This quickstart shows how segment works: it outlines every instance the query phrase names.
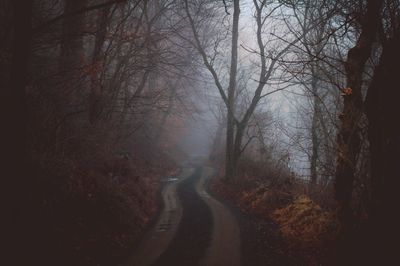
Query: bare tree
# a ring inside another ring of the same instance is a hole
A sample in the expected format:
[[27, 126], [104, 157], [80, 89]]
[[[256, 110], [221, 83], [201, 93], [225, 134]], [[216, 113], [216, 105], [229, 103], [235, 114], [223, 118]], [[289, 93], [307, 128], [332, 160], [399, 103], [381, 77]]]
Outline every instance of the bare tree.
[[[235, 95], [237, 94], [238, 44], [239, 31], [238, 29], [240, 9], [239, 1], [233, 1], [233, 12], [231, 40], [231, 50], [229, 77], [229, 83], [226, 90], [224, 88], [221, 79], [213, 64], [215, 59], [216, 54], [209, 56], [200, 38], [199, 29], [196, 24], [196, 22], [193, 18], [188, 1], [185, 1], [185, 9], [192, 31], [194, 39], [194, 44], [202, 58], [204, 64], [213, 77], [214, 81], [227, 110], [227, 124], [225, 174], [225, 179], [228, 180], [235, 177], [239, 159], [243, 151], [242, 141], [249, 121], [255, 110], [262, 99], [274, 92], [263, 93], [266, 85], [276, 69], [280, 58], [287, 53], [287, 52], [299, 39], [288, 41], [284, 47], [274, 53], [266, 53], [266, 44], [263, 38], [263, 31], [268, 18], [276, 8], [269, 12], [266, 11], [267, 1], [253, 1], [255, 12], [254, 16], [256, 24], [257, 51], [251, 50], [249, 51], [255, 54], [259, 57], [260, 67], [259, 77], [257, 78], [258, 84], [248, 106], [244, 110], [240, 118], [238, 115], [237, 104], [235, 101]], [[213, 44], [218, 46], [218, 43]]]
[[[335, 142], [333, 135], [336, 129], [336, 123], [335, 112], [338, 106], [336, 102], [337, 87], [341, 84], [334, 79], [330, 78], [329, 73], [338, 73], [340, 69], [336, 65], [341, 64], [340, 57], [332, 51], [333, 39], [334, 31], [331, 26], [332, 20], [338, 12], [337, 4], [326, 1], [311, 1], [305, 1], [300, 4], [292, 1], [285, 1], [285, 5], [293, 10], [293, 22], [286, 22], [292, 33], [298, 36], [303, 35], [301, 42], [296, 47], [293, 52], [296, 59], [291, 61], [287, 62], [287, 69], [293, 77], [292, 82], [296, 85], [301, 86], [304, 90], [304, 100], [308, 106], [307, 111], [299, 109], [298, 112], [302, 113], [299, 118], [307, 129], [309, 137], [307, 137], [310, 147], [303, 147], [306, 152], [310, 166], [310, 192], [315, 189], [320, 177], [324, 176], [323, 184], [335, 175], [330, 167], [332, 161], [332, 157], [336, 155]], [[302, 104], [299, 101], [296, 105]]]

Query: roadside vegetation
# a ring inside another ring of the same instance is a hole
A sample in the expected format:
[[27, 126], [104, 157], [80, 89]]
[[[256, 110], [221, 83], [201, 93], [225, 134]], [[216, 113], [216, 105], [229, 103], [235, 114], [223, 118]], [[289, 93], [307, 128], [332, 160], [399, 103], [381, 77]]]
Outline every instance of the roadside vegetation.
[[[329, 263], [335, 259], [333, 250], [339, 231], [339, 224], [335, 210], [334, 200], [328, 196], [314, 193], [310, 195], [308, 183], [292, 173], [289, 168], [276, 165], [271, 161], [262, 163], [243, 159], [237, 171], [241, 174], [235, 179], [224, 183], [221, 173], [212, 181], [210, 188], [213, 193], [226, 202], [240, 209], [243, 214], [253, 216], [266, 223], [274, 223], [283, 242], [278, 247], [281, 253], [285, 254], [302, 265], [335, 265]], [[267, 234], [261, 241], [271, 241], [271, 234]], [[254, 226], [263, 226], [259, 224]]]

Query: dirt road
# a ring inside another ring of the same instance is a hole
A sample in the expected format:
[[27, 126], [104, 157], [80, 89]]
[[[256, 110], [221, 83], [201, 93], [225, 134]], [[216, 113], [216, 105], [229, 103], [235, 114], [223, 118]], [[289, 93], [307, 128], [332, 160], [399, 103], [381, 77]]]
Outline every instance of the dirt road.
[[209, 247], [203, 261], [199, 264], [209, 266], [218, 266], [222, 265], [239, 266], [241, 261], [240, 246], [240, 229], [235, 217], [223, 204], [208, 194], [207, 189], [207, 184], [209, 180], [214, 174], [214, 169], [209, 167], [203, 167], [202, 177], [197, 184], [196, 189], [197, 192], [203, 199], [212, 211], [213, 222], [212, 239]]
[[164, 187], [162, 191], [162, 196], [164, 204], [164, 207], [155, 226], [147, 233], [142, 241], [133, 254], [123, 266], [141, 266], [153, 264], [157, 259], [168, 247], [176, 232], [182, 217], [182, 205], [177, 195], [177, 188], [180, 183], [193, 174], [194, 170], [193, 168], [182, 168], [182, 172], [177, 178], [177, 180], [171, 179]]
[[128, 262], [123, 266], [132, 265], [138, 266], [145, 265], [200, 265], [213, 266], [219, 265], [240, 266], [240, 230], [235, 217], [225, 206], [207, 193], [207, 182], [213, 174], [213, 169], [205, 166], [184, 168], [178, 179], [165, 186], [162, 193], [165, 206], [155, 226], [147, 234]]

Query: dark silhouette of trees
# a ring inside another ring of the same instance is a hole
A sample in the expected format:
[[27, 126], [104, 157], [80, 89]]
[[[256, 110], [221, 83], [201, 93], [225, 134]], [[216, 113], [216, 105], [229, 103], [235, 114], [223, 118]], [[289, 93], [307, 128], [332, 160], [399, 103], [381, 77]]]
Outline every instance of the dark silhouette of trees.
[[379, 25], [380, 13], [382, 5], [382, 1], [368, 1], [366, 12], [362, 20], [360, 37], [359, 35], [355, 46], [348, 51], [347, 58], [345, 65], [347, 81], [346, 87], [343, 91], [343, 96], [344, 100], [343, 107], [343, 111], [341, 115], [341, 125], [338, 134], [338, 142], [339, 148], [335, 181], [335, 188], [336, 196], [339, 206], [339, 216], [345, 227], [349, 226], [351, 222], [351, 200], [355, 171], [357, 163], [357, 157], [360, 152], [360, 142], [359, 123], [363, 113], [362, 84], [364, 70], [366, 62], [370, 56], [374, 41], [375, 41]]
[[[130, 244], [135, 242], [156, 211], [157, 177], [171, 172], [185, 156], [178, 145], [188, 121], [200, 111], [198, 95], [208, 93], [208, 77], [216, 88], [215, 107], [219, 110], [213, 156], [224, 168], [225, 188], [238, 183], [255, 189], [249, 195], [237, 188], [240, 198], [264, 196], [256, 202], [268, 205], [270, 199], [284, 205], [305, 193], [329, 213], [340, 222], [339, 253], [377, 264], [389, 258], [395, 251], [379, 246], [394, 236], [399, 171], [400, 127], [397, 116], [400, 112], [397, 95], [400, 54], [400, 5], [398, 0], [304, 0], [202, 1], [154, 0], [38, 0], [16, 1], [1, 0], [0, 82], [5, 100], [16, 103], [6, 108], [5, 141], [11, 140], [5, 149], [8, 158], [18, 165], [8, 164], [11, 174], [8, 179], [16, 191], [6, 194], [19, 208], [10, 208], [21, 231], [14, 243], [27, 236], [25, 250], [40, 236], [43, 241], [29, 251], [40, 264], [54, 264], [63, 256], [65, 265], [113, 264], [116, 257], [123, 258]], [[275, 92], [294, 106], [280, 106], [266, 100]], [[294, 119], [285, 109], [297, 110]], [[305, 162], [295, 163], [302, 155]], [[30, 227], [23, 223], [31, 218]], [[253, 27], [251, 36], [246, 27]], [[242, 19], [251, 13], [250, 20]], [[45, 251], [54, 255], [46, 257]]]
[[377, 258], [384, 258], [386, 263], [390, 263], [390, 259], [394, 258], [396, 253], [394, 246], [380, 247], [378, 243], [395, 241], [393, 232], [397, 230], [396, 215], [394, 210], [399, 199], [397, 195], [398, 179], [400, 172], [398, 165], [398, 153], [400, 146], [400, 125], [396, 121], [399, 111], [399, 105], [397, 104], [398, 86], [397, 78], [398, 74], [398, 66], [400, 58], [399, 48], [400, 42], [399, 16], [400, 6], [393, 1], [387, 1], [384, 9], [384, 13], [383, 21], [389, 21], [387, 24], [382, 22], [378, 25], [380, 34], [380, 40], [382, 43], [382, 53], [380, 57], [379, 62], [375, 69], [368, 91], [366, 99], [366, 113], [369, 121], [368, 136], [370, 145], [371, 161], [372, 196], [370, 229], [377, 252]]
[[21, 260], [30, 259], [29, 263], [45, 265], [71, 265], [116, 264], [125, 257], [129, 246], [139, 235], [156, 210], [158, 177], [172, 172], [183, 155], [177, 145], [187, 120], [196, 110], [196, 105], [190, 101], [198, 83], [188, 79], [196, 69], [191, 55], [192, 48], [177, 45], [177, 37], [170, 26], [180, 24], [179, 19], [173, 17], [173, 4], [168, 1], [118, 1], [96, 0], [78, 1], [70, 0], [56, 1], [37, 0], [31, 1], [1, 1], [1, 19], [5, 26], [1, 33], [5, 40], [1, 47], [1, 80], [6, 98], [13, 102], [7, 122], [8, 139], [14, 140], [7, 149], [9, 160], [17, 163], [10, 166], [12, 189], [6, 196], [15, 204], [10, 205], [14, 230], [10, 230], [10, 238], [16, 251], [28, 254]]
[[[5, 216], [6, 216], [4, 225], [7, 230], [5, 230], [4, 239], [7, 243], [8, 247], [5, 251], [4, 261], [10, 259], [17, 263], [24, 263], [23, 259], [17, 255], [19, 255], [17, 251], [18, 247], [27, 247], [31, 242], [21, 242], [24, 238], [31, 235], [30, 227], [24, 228], [25, 225], [23, 221], [25, 217], [26, 195], [30, 195], [29, 185], [31, 184], [26, 174], [30, 172], [27, 153], [28, 144], [26, 139], [27, 135], [27, 129], [28, 109], [26, 103], [26, 97], [28, 88], [30, 84], [30, 78], [29, 65], [31, 57], [31, 46], [33, 6], [33, 1], [15, 2], [7, 1], [3, 1], [5, 9], [3, 12], [8, 12], [9, 24], [5, 18], [2, 26], [5, 39], [3, 40], [5, 44], [2, 48], [2, 59], [0, 62], [2, 72], [0, 76], [2, 80], [0, 82], [2, 89], [4, 126], [3, 135], [3, 152], [5, 160], [3, 162], [3, 175], [8, 177], [4, 179], [3, 199], [6, 203]], [[7, 59], [7, 52], [9, 52], [9, 64], [4, 63]], [[9, 40], [11, 34], [14, 38]]]

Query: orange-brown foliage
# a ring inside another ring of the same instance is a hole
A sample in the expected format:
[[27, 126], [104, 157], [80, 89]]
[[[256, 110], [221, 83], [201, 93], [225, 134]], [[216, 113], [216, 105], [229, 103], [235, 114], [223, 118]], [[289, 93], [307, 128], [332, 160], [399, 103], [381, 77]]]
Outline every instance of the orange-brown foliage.
[[279, 225], [284, 236], [290, 239], [301, 242], [318, 242], [334, 236], [338, 229], [335, 216], [332, 212], [323, 211], [319, 205], [314, 202], [306, 195], [301, 195], [294, 200], [294, 202], [281, 209], [275, 210], [272, 216]]

